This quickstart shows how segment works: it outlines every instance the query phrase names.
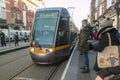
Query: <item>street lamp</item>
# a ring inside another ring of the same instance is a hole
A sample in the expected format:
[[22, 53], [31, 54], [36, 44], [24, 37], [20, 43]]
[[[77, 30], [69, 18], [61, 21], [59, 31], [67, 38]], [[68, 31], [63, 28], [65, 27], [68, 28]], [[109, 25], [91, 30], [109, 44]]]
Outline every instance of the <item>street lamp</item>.
[[66, 9], [70, 12], [71, 9], [73, 11], [70, 13], [73, 19], [73, 16], [75, 7], [69, 7]]
[[116, 0], [116, 2], [114, 6], [115, 10], [116, 8], [117, 18], [117, 28], [119, 32], [119, 20], [120, 8], [120, 0]]

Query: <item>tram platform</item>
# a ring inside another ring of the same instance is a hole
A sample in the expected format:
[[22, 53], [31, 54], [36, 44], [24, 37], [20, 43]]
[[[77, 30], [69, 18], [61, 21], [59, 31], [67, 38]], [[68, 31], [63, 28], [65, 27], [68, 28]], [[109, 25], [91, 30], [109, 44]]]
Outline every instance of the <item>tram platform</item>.
[[[79, 64], [79, 68], [78, 71], [79, 69], [78, 76], [78, 80], [95, 80], [96, 75], [97, 77], [97, 72], [93, 70], [94, 65], [96, 57], [96, 54], [98, 54], [94, 51], [91, 50], [88, 52], [89, 56], [89, 60], [90, 68], [90, 72], [88, 73], [81, 73], [81, 71], [80, 66], [81, 68], [84, 64], [84, 61], [83, 56], [79, 55], [79, 63], [78, 66]], [[79, 54], [79, 52], [78, 50], [76, 54]]]
[[3, 54], [7, 53], [8, 52], [9, 52], [20, 49], [28, 47], [30, 44], [30, 42], [26, 42], [26, 43], [22, 41], [20, 41], [19, 44], [19, 46], [15, 46], [14, 42], [9, 43], [11, 44], [7, 43], [7, 45], [2, 47], [0, 45], [0, 55]]
[[89, 53], [89, 57], [90, 71], [89, 73], [81, 73], [81, 71], [80, 67], [84, 66], [84, 59], [82, 55], [81, 56], [79, 51], [76, 50], [78, 49], [75, 48], [70, 58], [69, 59], [69, 60], [65, 69], [62, 75], [61, 80], [95, 80], [96, 75], [97, 77], [97, 72], [93, 70], [93, 68], [95, 61], [96, 56], [96, 52], [91, 50], [87, 53]]

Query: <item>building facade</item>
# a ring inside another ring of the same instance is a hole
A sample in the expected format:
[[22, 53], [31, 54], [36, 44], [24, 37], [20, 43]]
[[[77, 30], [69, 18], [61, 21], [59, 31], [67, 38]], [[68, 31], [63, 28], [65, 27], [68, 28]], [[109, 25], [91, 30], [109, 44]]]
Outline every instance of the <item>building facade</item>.
[[93, 25], [94, 21], [95, 21], [100, 23], [103, 18], [103, 16], [109, 17], [113, 19], [114, 19], [114, 21], [113, 26], [117, 28], [117, 20], [116, 22], [117, 18], [116, 11], [114, 7], [116, 0], [91, 0], [91, 22]]
[[1, 3], [0, 8], [0, 27], [5, 27], [6, 25], [6, 11], [5, 7], [6, 9], [6, 4], [5, 0], [0, 0], [0, 5]]
[[[2, 17], [2, 19], [6, 19], [5, 20], [6, 25], [0, 28], [8, 28], [9, 25], [9, 28], [20, 30], [24, 29], [25, 30], [30, 30], [32, 26], [32, 23], [34, 15], [35, 10], [39, 7], [44, 7], [45, 4], [44, 3], [42, 0], [0, 0], [0, 1], [4, 1], [2, 2], [0, 2], [0, 4], [3, 4], [0, 8], [3, 8], [4, 11], [3, 16], [0, 16], [0, 20]], [[0, 13], [2, 14], [1, 11]], [[1, 21], [0, 23], [1, 25]]]

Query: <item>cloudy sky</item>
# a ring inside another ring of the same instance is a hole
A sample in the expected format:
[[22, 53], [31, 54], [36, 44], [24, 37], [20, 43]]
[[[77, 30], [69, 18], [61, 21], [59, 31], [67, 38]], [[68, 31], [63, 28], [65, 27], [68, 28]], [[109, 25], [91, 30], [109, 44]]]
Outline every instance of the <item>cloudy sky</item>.
[[70, 7], [74, 7], [74, 11], [73, 9], [69, 9], [69, 11], [72, 17], [72, 13], [73, 15], [73, 19], [77, 27], [80, 28], [82, 19], [88, 18], [86, 17], [89, 15], [90, 9], [90, 0], [44, 0], [46, 7], [63, 7], [67, 8]]

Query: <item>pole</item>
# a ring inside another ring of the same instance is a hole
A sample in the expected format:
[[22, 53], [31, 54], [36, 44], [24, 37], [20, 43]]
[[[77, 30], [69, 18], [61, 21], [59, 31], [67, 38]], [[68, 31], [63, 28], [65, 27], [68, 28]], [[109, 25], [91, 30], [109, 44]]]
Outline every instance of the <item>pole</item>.
[[69, 7], [67, 8], [70, 13], [70, 11], [71, 10], [72, 10], [70, 14], [71, 14], [72, 19], [73, 17], [73, 15], [75, 7]]
[[9, 46], [11, 46], [10, 37], [10, 23], [8, 26], [8, 36], [9, 42]]
[[73, 18], [74, 11], [74, 7], [73, 6], [72, 17]]

